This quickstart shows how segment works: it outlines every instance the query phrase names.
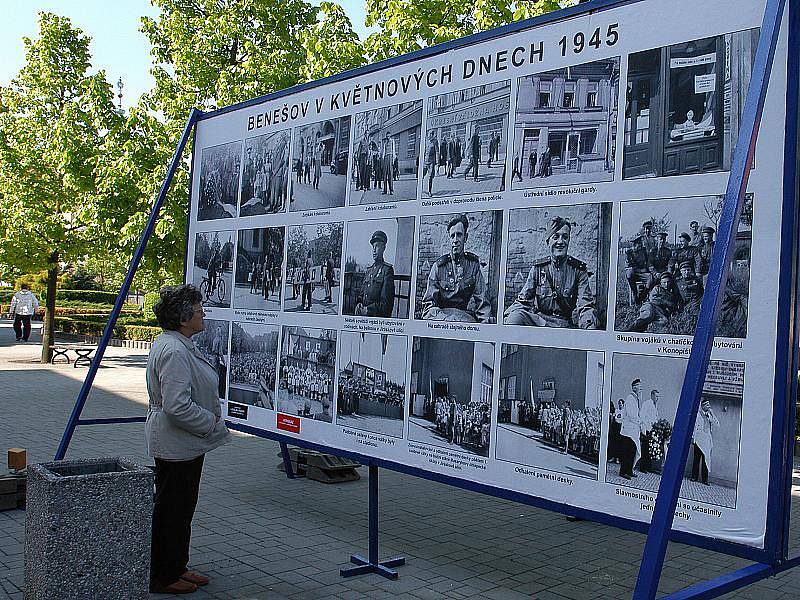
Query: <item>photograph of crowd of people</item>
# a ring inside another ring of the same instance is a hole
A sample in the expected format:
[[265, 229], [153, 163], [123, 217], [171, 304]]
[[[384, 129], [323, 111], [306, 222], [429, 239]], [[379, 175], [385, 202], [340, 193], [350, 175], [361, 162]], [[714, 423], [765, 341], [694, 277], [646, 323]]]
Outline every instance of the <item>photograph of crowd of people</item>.
[[601, 431], [604, 376], [604, 352], [503, 344], [501, 351], [498, 420], [494, 454], [497, 459], [544, 469], [569, 475], [597, 479]]
[[420, 220], [415, 307], [415, 318], [427, 320], [496, 323], [499, 287], [499, 272], [502, 236], [502, 210], [422, 216]]
[[345, 116], [295, 128], [292, 149], [292, 174], [290, 186], [290, 211], [303, 211], [344, 206], [345, 202], [347, 183], [350, 129], [351, 116]]
[[333, 415], [337, 331], [332, 329], [319, 329], [283, 326], [282, 334], [280, 368], [278, 392], [278, 411], [331, 423]]
[[336, 424], [343, 426], [403, 438], [406, 389], [407, 336], [352, 332], [341, 332], [339, 344], [338, 390]]
[[611, 203], [594, 203], [510, 210], [505, 281], [505, 305], [503, 324], [514, 325], [590, 329], [606, 329], [608, 279], [611, 229]]
[[494, 366], [494, 343], [436, 338], [414, 337], [412, 345], [411, 394], [408, 440], [452, 449], [487, 457], [489, 452], [491, 423], [491, 406]]
[[[658, 200], [622, 202], [621, 207], [615, 326], [616, 331], [648, 332], [693, 335], [707, 280], [715, 243], [715, 236], [723, 200], [722, 195]], [[743, 338], [747, 336], [747, 324], [752, 236], [753, 196], [747, 195], [736, 236], [733, 258], [717, 327], [717, 336]]]
[[343, 222], [338, 222], [290, 226], [288, 232], [287, 266], [284, 295], [284, 311], [302, 311], [325, 314], [339, 314], [339, 287], [340, 283], [343, 235]]
[[287, 186], [290, 175], [289, 164], [289, 150], [290, 132], [286, 130], [246, 139], [244, 146], [244, 160], [241, 190], [242, 188], [239, 216], [247, 216], [278, 213], [286, 210]]
[[[688, 360], [679, 358], [614, 353], [612, 365], [612, 385], [609, 418], [609, 431], [606, 472], [606, 482], [656, 492], [660, 483], [662, 467], [667, 451]], [[680, 498], [732, 508], [736, 507], [742, 410], [745, 370], [745, 363], [711, 360], [703, 387], [701, 403], [692, 434], [692, 444], [680, 492]]]
[[243, 308], [275, 311], [280, 310], [281, 306], [285, 228], [281, 227], [238, 230], [238, 238], [233, 306], [239, 309]]
[[225, 399], [227, 377], [229, 361], [229, 353], [228, 344], [230, 325], [228, 321], [209, 319], [203, 319], [204, 330], [192, 337], [192, 341], [196, 347], [216, 370], [219, 378], [219, 399]]
[[426, 138], [423, 144], [422, 198], [464, 195], [499, 191], [504, 190], [507, 137], [510, 102], [510, 79], [434, 96], [428, 99], [426, 133]]
[[278, 347], [280, 326], [233, 321], [231, 339], [230, 378], [229, 401], [274, 410], [276, 402], [276, 382]]
[[578, 184], [613, 180], [614, 174], [620, 70], [619, 56], [527, 76], [519, 79], [515, 116], [511, 187], [517, 189], [546, 186]]
[[422, 100], [380, 108], [358, 114], [354, 116], [353, 147], [353, 159], [351, 169], [351, 188], [349, 205], [358, 205], [382, 202], [394, 202], [415, 200], [417, 195], [422, 111]]
[[197, 220], [200, 221], [233, 217], [237, 216], [237, 207], [239, 191], [240, 168], [242, 147], [242, 141], [237, 141], [202, 149], [201, 157], [199, 195]]
[[233, 286], [233, 260], [234, 248], [233, 241], [234, 231], [215, 231], [213, 232], [200, 232], [196, 233], [192, 273], [192, 284], [201, 291], [204, 306], [227, 308], [231, 307], [231, 298]]
[[389, 219], [354, 221], [348, 222], [347, 227], [343, 292], [343, 314], [348, 315], [406, 319], [409, 315], [413, 244], [415, 223], [414, 217], [399, 217]]

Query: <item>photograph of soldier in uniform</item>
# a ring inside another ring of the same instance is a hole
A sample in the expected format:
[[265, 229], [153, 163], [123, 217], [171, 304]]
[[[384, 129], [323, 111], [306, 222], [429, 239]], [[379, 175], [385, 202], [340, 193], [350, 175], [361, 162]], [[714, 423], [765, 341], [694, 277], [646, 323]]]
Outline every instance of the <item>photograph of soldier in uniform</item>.
[[197, 220], [201, 221], [233, 217], [237, 217], [237, 207], [239, 190], [240, 167], [242, 148], [242, 141], [238, 141], [202, 149], [201, 156], [198, 209]]
[[[613, 353], [611, 395], [616, 412], [608, 417], [620, 424], [614, 439], [609, 438], [605, 482], [613, 485], [633, 487], [655, 493], [659, 486], [688, 360], [680, 358]], [[743, 362], [711, 360], [703, 387], [701, 405], [692, 432], [692, 443], [681, 486], [680, 498], [731, 508], [736, 507], [745, 367]]]
[[420, 229], [417, 259], [417, 273], [415, 307], [415, 319], [488, 323], [496, 323], [502, 230], [502, 211], [479, 211], [475, 212], [424, 216], [420, 218]]
[[399, 217], [391, 219], [348, 221], [344, 273], [344, 285], [343, 314], [348, 315], [407, 319], [409, 315], [413, 244], [415, 221], [414, 217]]
[[514, 325], [586, 329], [605, 329], [606, 325], [611, 226], [611, 203], [595, 203], [510, 210], [503, 324]]
[[488, 457], [490, 442], [492, 393], [494, 366], [494, 343], [419, 337], [414, 336], [412, 344], [411, 387], [408, 439], [412, 441]]
[[192, 273], [192, 283], [201, 291], [204, 306], [227, 308], [231, 307], [231, 297], [233, 285], [234, 231], [214, 231], [212, 232], [200, 232], [196, 233]]
[[274, 410], [276, 402], [276, 389], [278, 346], [280, 331], [280, 326], [243, 322], [232, 322], [229, 401]]
[[243, 308], [275, 311], [280, 310], [281, 306], [285, 230], [283, 227], [238, 230], [238, 237], [233, 307], [239, 309]]
[[351, 116], [345, 116], [295, 128], [292, 146], [292, 159], [290, 183], [290, 211], [303, 211], [344, 206], [347, 186], [348, 164], [348, 154]]
[[353, 159], [351, 167], [350, 197], [349, 204], [354, 205], [415, 200], [417, 195], [422, 113], [422, 100], [380, 108], [356, 114], [353, 123]]
[[337, 331], [330, 329], [318, 329], [284, 326], [282, 330], [281, 352], [278, 393], [278, 411], [331, 423], [333, 416]]
[[[693, 335], [706, 285], [715, 242], [715, 235], [722, 207], [723, 196], [713, 196], [622, 202], [621, 207], [615, 322], [616, 331], [628, 331]], [[724, 337], [743, 338], [747, 336], [747, 323], [752, 235], [753, 197], [747, 194], [736, 236], [733, 260], [724, 295], [716, 335]]]
[[226, 389], [229, 359], [228, 339], [229, 335], [229, 321], [204, 319], [204, 330], [193, 337], [192, 340], [196, 347], [217, 372], [219, 380], [218, 397], [224, 400], [226, 396]]
[[513, 155], [512, 189], [579, 184], [614, 180], [614, 175], [620, 70], [619, 56], [527, 76], [518, 80]]
[[465, 195], [502, 191], [504, 186], [508, 124], [510, 103], [510, 79], [434, 96], [428, 100], [426, 130], [423, 151], [422, 198]]
[[285, 212], [288, 181], [290, 177], [289, 158], [290, 131], [286, 130], [246, 139], [244, 146], [244, 157], [239, 216], [247, 216]]
[[338, 387], [336, 425], [402, 438], [404, 423], [406, 388], [407, 336], [371, 333], [341, 332], [339, 345]]
[[340, 285], [343, 233], [343, 222], [288, 226], [287, 266], [284, 290], [284, 311], [303, 311], [324, 314], [339, 314], [339, 283]]
[[503, 344], [501, 351], [498, 420], [495, 444], [495, 457], [500, 460], [541, 468], [573, 476], [597, 479], [601, 432], [605, 359], [603, 352]]

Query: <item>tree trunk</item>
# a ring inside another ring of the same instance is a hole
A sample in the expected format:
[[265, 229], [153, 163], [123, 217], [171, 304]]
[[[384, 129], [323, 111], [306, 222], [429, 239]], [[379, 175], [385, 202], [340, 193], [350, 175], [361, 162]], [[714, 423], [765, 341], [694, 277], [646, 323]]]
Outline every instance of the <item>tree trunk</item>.
[[49, 363], [52, 356], [52, 345], [55, 340], [55, 323], [56, 293], [59, 263], [59, 255], [58, 251], [53, 251], [49, 258], [49, 265], [47, 279], [47, 287], [46, 308], [44, 320], [42, 339], [42, 344], [41, 363]]

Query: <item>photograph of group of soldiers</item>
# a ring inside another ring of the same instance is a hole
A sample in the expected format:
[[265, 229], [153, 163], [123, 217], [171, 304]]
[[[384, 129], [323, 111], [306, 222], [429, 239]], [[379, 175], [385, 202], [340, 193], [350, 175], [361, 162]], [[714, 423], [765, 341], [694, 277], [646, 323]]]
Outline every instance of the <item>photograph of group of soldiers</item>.
[[204, 330], [192, 337], [192, 341], [196, 347], [217, 372], [219, 379], [219, 398], [223, 400], [226, 396], [226, 388], [229, 360], [229, 351], [228, 344], [230, 325], [229, 321], [210, 319], [203, 319]]
[[284, 311], [302, 311], [323, 314], [339, 314], [339, 300], [343, 235], [343, 222], [338, 222], [290, 226], [288, 230], [287, 268], [284, 298]]
[[201, 221], [233, 217], [237, 216], [242, 145], [242, 141], [236, 141], [203, 149], [201, 155], [200, 178], [197, 220]]
[[511, 325], [590, 329], [605, 329], [606, 323], [611, 221], [611, 203], [596, 203], [510, 210], [505, 285], [505, 308], [502, 322]]
[[234, 231], [214, 231], [210, 232], [200, 232], [196, 233], [192, 272], [192, 284], [199, 289], [203, 297], [203, 305], [224, 308], [230, 308], [233, 285]]
[[407, 337], [395, 335], [351, 332], [341, 332], [339, 342], [339, 357], [337, 409], [336, 424], [344, 426], [402, 438], [404, 422], [406, 389]]
[[244, 146], [244, 159], [239, 216], [247, 216], [279, 213], [285, 211], [289, 176], [289, 150], [290, 132], [286, 130], [246, 139]]
[[[606, 482], [656, 492], [659, 486], [663, 464], [668, 448], [687, 363], [687, 359], [614, 353], [612, 367], [612, 399], [610, 403]], [[739, 460], [741, 419], [745, 369], [744, 363], [712, 360], [709, 366], [692, 435], [692, 445], [681, 488], [680, 497], [731, 508], [735, 508]]]
[[[723, 196], [702, 197], [622, 202], [621, 212], [615, 329], [619, 331], [651, 332], [692, 335], [695, 329], [713, 255], [717, 223], [721, 212]], [[749, 289], [753, 197], [747, 195], [736, 236], [734, 253], [717, 328], [717, 336], [746, 338]]]
[[582, 350], [534, 347], [511, 344], [503, 344], [501, 354], [497, 436], [495, 446], [495, 457], [500, 460], [541, 468], [569, 475], [597, 479], [601, 434], [604, 363], [604, 353]]
[[235, 286], [233, 304], [234, 308], [244, 308], [275, 311], [280, 310], [281, 306], [285, 229], [284, 227], [264, 228], [239, 230], [236, 259]]
[[231, 339], [230, 380], [229, 401], [274, 410], [276, 398], [277, 358], [280, 326], [240, 322], [232, 322]]
[[292, 149], [292, 173], [290, 188], [290, 211], [303, 211], [344, 206], [346, 193], [348, 167], [350, 128], [351, 116], [345, 116], [295, 128]]
[[278, 392], [278, 411], [331, 423], [333, 418], [334, 386], [334, 374], [336, 359], [337, 331], [332, 329], [320, 329], [284, 326], [282, 334], [279, 381]]

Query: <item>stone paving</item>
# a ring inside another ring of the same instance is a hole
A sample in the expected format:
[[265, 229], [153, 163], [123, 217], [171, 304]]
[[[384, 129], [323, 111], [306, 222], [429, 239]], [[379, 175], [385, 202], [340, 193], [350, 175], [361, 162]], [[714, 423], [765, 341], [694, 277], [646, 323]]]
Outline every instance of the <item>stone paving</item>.
[[[343, 579], [337, 574], [353, 552], [367, 553], [367, 472], [363, 467], [361, 481], [328, 486], [308, 480], [287, 480], [278, 469], [277, 443], [236, 433], [234, 442], [207, 456], [192, 543], [192, 566], [214, 578], [211, 584], [192, 596], [199, 599], [406, 598], [410, 599], [463, 598], [563, 600], [630, 598], [645, 536], [589, 522], [568, 522], [561, 515], [388, 471], [381, 470], [381, 557], [404, 555], [408, 558], [396, 582], [372, 575]], [[0, 322], [0, 451], [15, 445], [28, 448], [30, 462], [51, 460], [87, 369], [37, 364], [38, 345], [14, 345], [9, 322]], [[83, 416], [98, 417], [144, 415], [146, 403], [144, 380], [145, 351], [110, 347]], [[660, 592], [666, 593], [748, 564], [742, 560], [677, 544], [670, 544]], [[142, 424], [79, 427], [67, 458], [124, 455], [146, 464]], [[0, 598], [23, 599], [24, 510], [0, 512]], [[750, 586], [725, 598], [771, 600], [800, 598], [800, 569]], [[800, 469], [795, 470], [793, 517], [799, 515]], [[793, 547], [799, 546], [797, 527], [792, 530]]]

